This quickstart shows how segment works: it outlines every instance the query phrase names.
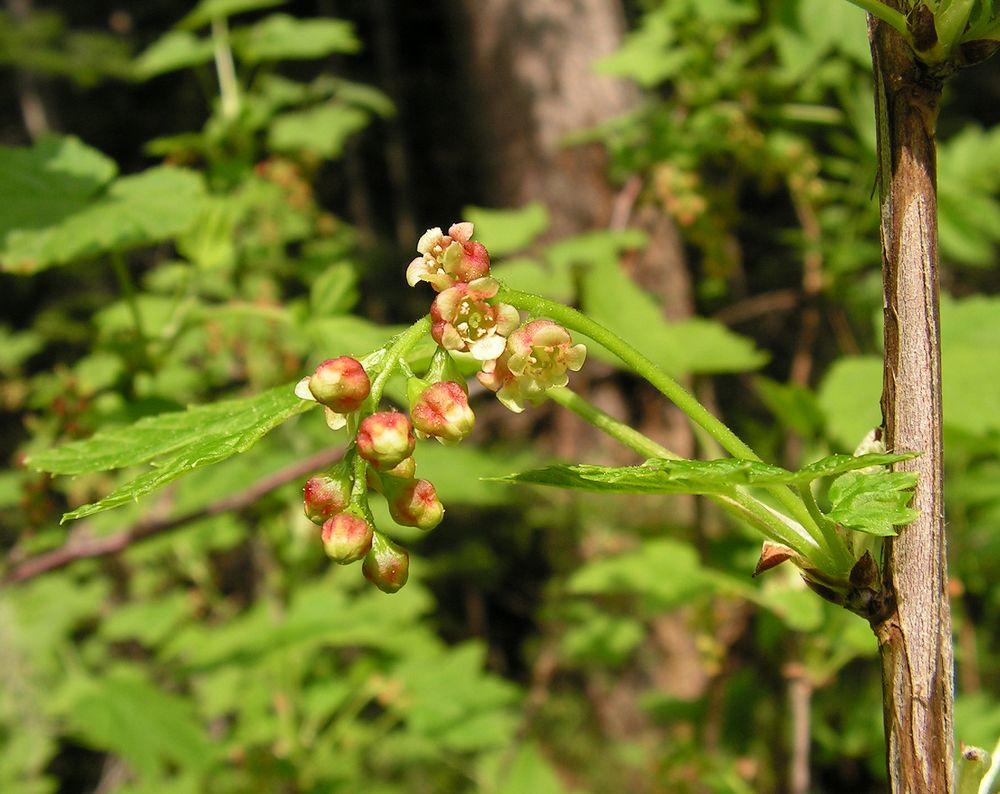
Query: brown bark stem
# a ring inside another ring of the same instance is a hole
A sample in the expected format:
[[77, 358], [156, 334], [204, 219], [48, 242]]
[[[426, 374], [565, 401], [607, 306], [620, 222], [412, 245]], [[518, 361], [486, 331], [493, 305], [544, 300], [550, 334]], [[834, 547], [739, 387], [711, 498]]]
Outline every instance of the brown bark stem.
[[871, 620], [880, 644], [888, 770], [893, 794], [950, 794], [953, 790], [953, 736], [952, 732], [953, 658], [943, 514], [940, 361], [935, 126], [942, 81], [921, 65], [898, 33], [869, 16], [869, 31], [875, 74], [880, 170], [881, 228], [883, 252], [885, 365], [882, 404], [887, 448], [898, 452], [919, 451], [921, 456], [896, 467], [920, 474], [913, 502], [920, 516], [886, 544], [883, 577], [890, 599], [888, 612]]

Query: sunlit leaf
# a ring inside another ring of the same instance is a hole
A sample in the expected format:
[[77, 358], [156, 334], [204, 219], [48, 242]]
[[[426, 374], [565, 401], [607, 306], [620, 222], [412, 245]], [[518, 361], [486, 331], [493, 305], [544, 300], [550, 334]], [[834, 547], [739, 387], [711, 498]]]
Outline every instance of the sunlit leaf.
[[224, 401], [142, 419], [131, 426], [102, 431], [91, 438], [32, 455], [28, 464], [36, 469], [58, 474], [75, 474], [121, 468], [150, 462], [154, 468], [117, 488], [98, 502], [81, 506], [65, 515], [64, 520], [79, 518], [130, 502], [195, 469], [216, 463], [250, 448], [265, 434], [288, 419], [315, 405], [294, 396], [292, 383], [249, 398]]
[[178, 23], [177, 28], [193, 29], [201, 27], [217, 19], [224, 19], [242, 13], [276, 7], [287, 4], [288, 0], [202, 0], [193, 10]]
[[366, 127], [370, 118], [367, 112], [356, 107], [339, 104], [326, 104], [304, 110], [286, 113], [276, 118], [270, 129], [269, 144], [275, 150], [292, 153], [309, 152], [320, 157], [333, 159], [341, 155], [344, 147], [349, 138]]
[[836, 479], [830, 487], [829, 497], [833, 506], [828, 513], [829, 517], [844, 527], [878, 536], [891, 536], [896, 534], [895, 526], [906, 524], [914, 520], [919, 513], [908, 505], [913, 496], [912, 490], [918, 480], [915, 472], [880, 472], [874, 473], [850, 472]]
[[512, 211], [470, 206], [465, 207], [463, 211], [463, 220], [472, 221], [475, 227], [475, 238], [487, 246], [492, 257], [500, 257], [523, 250], [549, 227], [550, 219], [548, 209], [542, 202], [532, 202]]
[[794, 472], [763, 462], [732, 458], [708, 461], [686, 460], [651, 460], [640, 466], [608, 467], [581, 464], [577, 465], [560, 464], [498, 478], [502, 481], [545, 485], [597, 492], [646, 494], [669, 493], [720, 493], [739, 485], [805, 484], [820, 478], [835, 476], [867, 467], [885, 465], [914, 457], [909, 455], [869, 454], [860, 456], [840, 455], [829, 456]]
[[267, 61], [315, 59], [334, 53], [353, 53], [358, 51], [361, 45], [355, 35], [351, 23], [337, 19], [298, 19], [285, 14], [271, 14], [251, 27], [241, 30], [233, 38], [234, 48], [241, 59], [249, 63]]
[[196, 172], [174, 167], [155, 167], [135, 175], [123, 177], [111, 183], [107, 190], [66, 210], [60, 217], [50, 217], [48, 225], [22, 228], [8, 226], [0, 258], [5, 268], [28, 272], [86, 257], [161, 242], [187, 230], [198, 217], [205, 192], [203, 180]]
[[174, 30], [168, 32], [139, 55], [133, 63], [133, 69], [136, 77], [140, 80], [147, 80], [166, 73], [199, 65], [211, 61], [213, 57], [213, 44], [209, 38], [201, 38], [188, 31]]

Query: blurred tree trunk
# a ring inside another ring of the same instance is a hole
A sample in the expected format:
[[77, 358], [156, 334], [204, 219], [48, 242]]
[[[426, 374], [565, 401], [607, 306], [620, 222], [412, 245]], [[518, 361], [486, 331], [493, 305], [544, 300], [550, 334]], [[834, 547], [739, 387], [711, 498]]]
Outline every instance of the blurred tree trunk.
[[[609, 180], [607, 151], [599, 144], [566, 146], [566, 138], [634, 108], [640, 97], [633, 85], [594, 73], [592, 63], [618, 47], [625, 26], [621, 0], [464, 0], [467, 56], [485, 171], [496, 206], [519, 207], [530, 201], [542, 201], [552, 215], [548, 240], [605, 228], [641, 228], [650, 238], [646, 249], [626, 258], [622, 268], [659, 299], [668, 318], [680, 319], [692, 313], [691, 286], [680, 237], [671, 219], [660, 210], [638, 204], [642, 186], [637, 178], [616, 189]], [[708, 682], [691, 633], [681, 615], [668, 614], [655, 621], [640, 664], [615, 676], [591, 675], [585, 686], [605, 732], [612, 739], [633, 738], [651, 729], [637, 700], [640, 693], [652, 684], [677, 697], [692, 698], [702, 695]], [[573, 384], [604, 410], [626, 420], [651, 437], [686, 456], [694, 451], [693, 437], [684, 416], [643, 384], [593, 363], [573, 379]], [[559, 456], [569, 459], [625, 463], [634, 457], [565, 410], [554, 414], [550, 442]], [[671, 500], [669, 507], [676, 521], [694, 520], [693, 500]], [[523, 415], [520, 421], [537, 421], [537, 414]], [[647, 506], [662, 512], [662, 503]], [[579, 552], [587, 557], [587, 543]]]
[[883, 707], [889, 774], [894, 794], [948, 794], [953, 790], [952, 680], [953, 668], [943, 497], [935, 127], [943, 83], [918, 63], [904, 39], [888, 26], [869, 17], [869, 28], [875, 74], [879, 151], [883, 257], [885, 369], [882, 403], [887, 448], [893, 451], [919, 451], [921, 455], [896, 467], [920, 474], [913, 502], [920, 516], [887, 541], [883, 575], [887, 597], [884, 613], [871, 616], [882, 657]]
[[[679, 235], [672, 221], [663, 212], [636, 204], [641, 185], [630, 182], [617, 191], [608, 180], [608, 157], [600, 143], [568, 146], [565, 138], [632, 109], [641, 98], [632, 84], [595, 73], [591, 64], [618, 47], [625, 26], [621, 0], [463, 0], [468, 33], [466, 40], [478, 125], [477, 134], [491, 195], [499, 206], [518, 207], [535, 199], [546, 204], [551, 216], [550, 239], [602, 228], [640, 227], [650, 238], [645, 250], [623, 263], [640, 284], [658, 297], [667, 317], [679, 320], [692, 312], [691, 284]], [[619, 388], [590, 395], [603, 409], [622, 417], [637, 412], [640, 429], [684, 455], [693, 449], [691, 433], [677, 414], [639, 390], [625, 396]], [[561, 453], [574, 457], [580, 450], [573, 434], [563, 433]], [[586, 447], [605, 443], [591, 436]]]

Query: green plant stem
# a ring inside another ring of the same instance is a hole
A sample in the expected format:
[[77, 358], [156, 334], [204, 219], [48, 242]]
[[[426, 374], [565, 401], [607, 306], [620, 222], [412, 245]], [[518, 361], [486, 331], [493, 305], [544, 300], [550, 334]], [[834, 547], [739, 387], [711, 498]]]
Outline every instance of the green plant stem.
[[835, 523], [825, 516], [819, 508], [816, 502], [809, 484], [803, 484], [798, 489], [801, 499], [820, 532], [821, 544], [829, 554], [839, 570], [848, 570], [854, 565], [854, 560], [844, 540], [837, 531]]
[[574, 412], [590, 424], [621, 443], [625, 446], [648, 458], [659, 458], [673, 460], [681, 459], [681, 456], [664, 447], [628, 425], [615, 419], [565, 386], [548, 389], [546, 394], [552, 401]]
[[810, 533], [800, 534], [793, 528], [781, 514], [771, 510], [754, 497], [734, 486], [731, 492], [723, 494], [707, 494], [711, 499], [732, 514], [758, 528], [768, 539], [787, 546], [823, 570], [830, 570], [817, 557], [821, 554], [828, 562], [833, 563], [828, 552], [824, 550]]
[[225, 18], [220, 17], [212, 20], [211, 27], [214, 51], [214, 57], [220, 93], [222, 114], [225, 119], [230, 120], [238, 115], [240, 108], [240, 94], [229, 39], [228, 25]]
[[[747, 522], [754, 526], [770, 539], [788, 546], [818, 565], [817, 552], [825, 554], [831, 562], [835, 562], [831, 553], [822, 547], [818, 538], [812, 537], [807, 529], [799, 533], [771, 509], [750, 494], [734, 485], [730, 490], [719, 494], [704, 494], [739, 519]], [[629, 426], [613, 418], [565, 386], [547, 390], [547, 396], [558, 404], [572, 411], [592, 425], [629, 448], [646, 457], [673, 460], [681, 460], [681, 456], [660, 445]]]
[[651, 384], [707, 432], [731, 455], [738, 458], [761, 461], [759, 456], [683, 387], [645, 356], [621, 338], [580, 312], [564, 305], [538, 296], [501, 286], [498, 296], [499, 300], [536, 315], [548, 317], [589, 337], [615, 355], [632, 370]]
[[907, 22], [906, 16], [899, 11], [878, 0], [846, 0], [887, 23], [899, 32], [907, 42], [912, 43], [911, 37]]
[[120, 288], [128, 306], [133, 322], [137, 337], [145, 349], [147, 342], [142, 315], [139, 307], [135, 288], [121, 252], [113, 251], [110, 256], [113, 269]]
[[431, 324], [430, 316], [426, 315], [404, 331], [400, 333], [389, 342], [384, 349], [386, 354], [380, 359], [385, 363], [371, 385], [369, 400], [371, 405], [377, 408], [389, 380], [408, 352], [430, 332]]
[[[736, 458], [761, 461], [760, 457], [722, 422], [704, 407], [696, 398], [645, 356], [620, 337], [577, 310], [533, 294], [519, 291], [501, 285], [497, 299], [533, 314], [548, 317], [577, 332], [586, 335], [615, 355], [634, 372], [649, 382], [689, 417], [695, 424], [706, 432], [727, 452]], [[825, 535], [798, 495], [785, 486], [776, 486], [766, 489], [790, 515], [820, 545]], [[830, 574], [846, 573], [850, 566], [846, 562], [850, 556], [845, 543], [838, 537], [834, 549], [824, 550], [834, 567]]]

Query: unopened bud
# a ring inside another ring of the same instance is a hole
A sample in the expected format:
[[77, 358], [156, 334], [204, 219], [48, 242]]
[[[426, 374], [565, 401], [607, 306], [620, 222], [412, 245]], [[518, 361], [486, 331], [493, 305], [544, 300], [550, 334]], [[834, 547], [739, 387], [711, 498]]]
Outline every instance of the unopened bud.
[[405, 414], [394, 411], [376, 412], [365, 418], [360, 424], [356, 439], [358, 454], [381, 471], [390, 471], [413, 453], [416, 441], [410, 421]]
[[454, 381], [443, 381], [427, 387], [412, 404], [410, 412], [414, 427], [419, 431], [429, 436], [433, 436], [446, 445], [456, 444], [468, 435], [473, 428], [475, 417], [469, 405], [467, 395], [462, 385]]
[[339, 513], [323, 523], [321, 534], [324, 548], [328, 556], [336, 562], [342, 564], [347, 564], [364, 558], [372, 547], [374, 532], [369, 522], [360, 516], [348, 511]]
[[386, 496], [391, 516], [399, 524], [418, 528], [425, 531], [431, 530], [441, 522], [444, 514], [444, 508], [432, 483], [426, 480], [413, 479], [397, 483], [386, 483]]
[[349, 472], [342, 467], [337, 467], [329, 473], [313, 476], [306, 481], [304, 488], [304, 513], [313, 523], [321, 524], [346, 508], [349, 502], [352, 482]]
[[318, 402], [340, 414], [350, 413], [358, 409], [367, 397], [370, 390], [370, 380], [361, 363], [355, 359], [347, 356], [342, 356], [334, 359], [329, 359], [320, 364], [308, 382], [308, 389]]
[[395, 593], [405, 585], [408, 578], [409, 555], [405, 549], [384, 537], [380, 533], [376, 533], [373, 540], [371, 549], [365, 557], [362, 566], [363, 575], [379, 589], [387, 593]]
[[[415, 476], [416, 465], [413, 455], [405, 459], [394, 467], [386, 471], [378, 471], [373, 468], [369, 468], [367, 474], [367, 484], [370, 489], [380, 493], [384, 492], [383, 480], [391, 484], [393, 480], [410, 480]], [[387, 480], [384, 478], [391, 478]]]

